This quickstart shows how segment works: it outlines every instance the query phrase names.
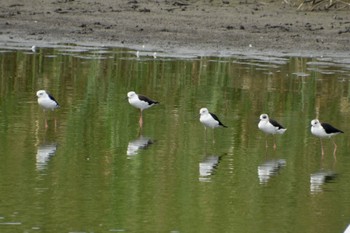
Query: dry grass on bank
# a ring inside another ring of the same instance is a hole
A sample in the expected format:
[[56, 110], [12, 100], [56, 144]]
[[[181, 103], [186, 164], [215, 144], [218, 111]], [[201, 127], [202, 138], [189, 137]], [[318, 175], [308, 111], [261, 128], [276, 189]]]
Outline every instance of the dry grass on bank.
[[286, 3], [295, 6], [300, 10], [323, 11], [326, 10], [350, 10], [350, 0], [282, 0]]

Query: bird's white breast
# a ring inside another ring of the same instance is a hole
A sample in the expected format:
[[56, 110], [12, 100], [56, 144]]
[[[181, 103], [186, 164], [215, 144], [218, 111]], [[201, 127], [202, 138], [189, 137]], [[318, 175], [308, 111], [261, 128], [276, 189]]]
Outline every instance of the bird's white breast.
[[49, 98], [42, 97], [44, 98], [38, 98], [38, 103], [41, 107], [45, 109], [49, 109], [53, 110], [58, 107], [57, 103]]
[[211, 114], [203, 114], [205, 115], [201, 115], [200, 118], [200, 122], [206, 126], [207, 127], [214, 128], [218, 126], [218, 122], [209, 115]]
[[325, 137], [329, 137], [332, 135], [327, 135], [325, 131], [322, 127], [318, 127], [312, 126], [311, 129], [311, 133], [316, 136], [318, 137], [322, 137], [327, 138]]
[[258, 128], [264, 132], [268, 134], [276, 134], [277, 130], [277, 127], [273, 126], [269, 121], [260, 121], [258, 125]]
[[130, 100], [128, 100], [131, 105], [142, 110], [145, 109], [149, 108], [151, 105], [150, 106], [147, 102], [139, 100], [140, 99], [136, 96], [135, 96], [131, 98], [128, 99]]

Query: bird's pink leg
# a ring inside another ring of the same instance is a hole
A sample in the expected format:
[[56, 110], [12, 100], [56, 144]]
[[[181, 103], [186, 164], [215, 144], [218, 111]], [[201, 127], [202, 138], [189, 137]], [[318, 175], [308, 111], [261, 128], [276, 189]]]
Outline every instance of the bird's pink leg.
[[332, 139], [334, 145], [334, 149], [333, 154], [335, 160], [336, 160], [336, 156], [337, 146], [334, 140]]
[[324, 151], [322, 139], [320, 139], [321, 146], [321, 150], [322, 160], [324, 157]]
[[142, 110], [140, 110], [140, 114], [139, 125], [141, 129], [143, 125], [143, 121]]
[[213, 128], [213, 144], [215, 144], [215, 132]]
[[275, 135], [273, 135], [274, 143], [274, 149], [275, 151], [277, 147], [276, 144], [276, 140]]
[[46, 112], [44, 109], [44, 115], [45, 129], [49, 128], [48, 127], [47, 119]]

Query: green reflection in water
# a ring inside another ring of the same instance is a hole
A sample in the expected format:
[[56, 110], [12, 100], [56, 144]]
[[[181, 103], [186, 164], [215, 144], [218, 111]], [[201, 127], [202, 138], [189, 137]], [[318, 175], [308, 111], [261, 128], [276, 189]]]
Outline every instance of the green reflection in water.
[[[145, 232], [342, 232], [350, 220], [349, 150], [348, 132], [349, 100], [349, 67], [320, 59], [259, 57], [255, 58], [238, 57], [234, 58], [201, 57], [190, 59], [142, 56], [138, 59], [128, 49], [41, 49], [35, 54], [22, 51], [7, 51], [0, 54], [0, 232], [106, 232], [110, 231]], [[321, 160], [319, 140], [312, 137], [307, 127], [315, 116], [329, 122], [346, 133], [335, 138], [338, 145], [337, 161], [333, 160], [333, 144], [325, 139], [326, 158]], [[277, 151], [272, 150], [272, 137], [268, 138], [270, 147], [265, 150], [265, 137], [257, 128], [260, 113], [267, 113], [288, 129], [285, 134], [277, 138]], [[138, 126], [139, 111], [130, 106], [125, 98], [127, 92], [133, 90], [159, 100], [160, 105], [144, 111], [144, 126], [141, 131]], [[62, 105], [57, 111], [47, 113], [49, 128], [44, 128], [44, 114], [37, 104], [35, 94], [38, 89], [48, 89]], [[199, 122], [199, 110], [203, 106], [216, 114], [230, 128], [210, 131], [206, 142], [203, 126]], [[330, 170], [338, 174], [332, 183], [310, 185], [310, 175], [316, 172]], [[54, 119], [58, 122], [55, 128]]]

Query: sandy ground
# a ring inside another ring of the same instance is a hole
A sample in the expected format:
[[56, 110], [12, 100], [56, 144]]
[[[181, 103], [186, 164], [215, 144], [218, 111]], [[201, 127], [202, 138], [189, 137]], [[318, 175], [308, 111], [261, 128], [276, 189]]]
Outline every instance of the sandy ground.
[[298, 11], [296, 7], [288, 5], [283, 1], [266, 2], [251, 0], [206, 0], [202, 1], [186, 0], [108, 0], [99, 1], [89, 0], [0, 0], [0, 42], [12, 41], [21, 42], [31, 41], [38, 44], [45, 42], [56, 43], [88, 43], [102, 45], [135, 47], [143, 45], [159, 50], [183, 50], [216, 52], [225, 51], [237, 51], [244, 52], [250, 50], [265, 52], [292, 53], [341, 53], [350, 56], [350, 11]]

